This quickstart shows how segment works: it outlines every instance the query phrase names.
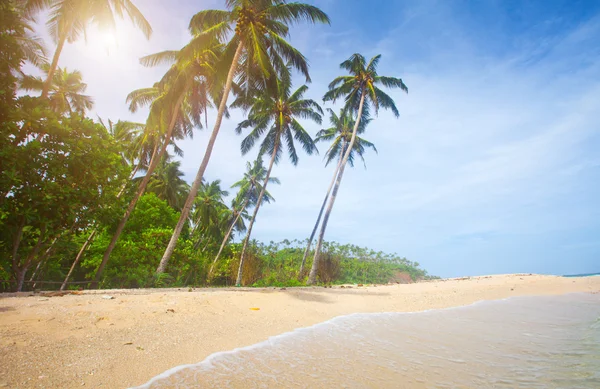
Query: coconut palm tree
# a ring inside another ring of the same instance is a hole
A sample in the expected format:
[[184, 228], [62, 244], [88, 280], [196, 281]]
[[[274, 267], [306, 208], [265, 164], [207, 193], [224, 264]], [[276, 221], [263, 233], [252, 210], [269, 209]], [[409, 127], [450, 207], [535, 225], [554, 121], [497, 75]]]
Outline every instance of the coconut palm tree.
[[41, 97], [46, 98], [50, 90], [59, 59], [66, 42], [73, 43], [86, 33], [87, 25], [94, 24], [103, 29], [115, 30], [115, 15], [121, 17], [126, 13], [129, 18], [145, 35], [148, 40], [153, 30], [149, 23], [131, 0], [22, 0], [24, 12], [30, 15], [42, 10], [49, 8], [50, 17], [47, 23], [50, 33], [56, 44], [55, 50], [42, 91]]
[[[91, 97], [83, 94], [87, 88], [87, 84], [83, 82], [82, 72], [75, 70], [71, 72], [66, 68], [59, 67], [53, 76], [47, 96], [49, 100], [50, 107], [55, 111], [62, 114], [75, 112], [82, 115], [93, 107], [93, 101]], [[29, 91], [41, 91], [45, 86], [45, 82], [41, 77], [27, 76], [23, 76], [20, 82], [21, 89]], [[45, 64], [40, 67], [47, 76], [49, 71], [49, 65]]]
[[274, 164], [279, 161], [283, 152], [283, 148], [287, 148], [290, 160], [294, 166], [298, 164], [298, 156], [296, 150], [295, 141], [299, 143], [307, 154], [311, 155], [317, 151], [314, 141], [298, 121], [297, 118], [308, 119], [321, 124], [323, 111], [315, 101], [303, 98], [308, 88], [305, 84], [292, 93], [290, 77], [285, 77], [288, 73], [284, 73], [284, 77], [276, 82], [276, 88], [268, 88], [249, 101], [241, 101], [238, 105], [245, 106], [251, 105], [247, 119], [241, 122], [236, 128], [236, 132], [240, 134], [243, 129], [253, 128], [247, 137], [242, 141], [241, 150], [243, 154], [248, 153], [259, 139], [265, 135], [258, 155], [270, 154], [271, 158], [261, 192], [257, 200], [253, 215], [248, 227], [242, 250], [236, 285], [241, 285], [244, 260], [252, 229]]
[[178, 211], [180, 210], [184, 199], [186, 197], [189, 186], [183, 178], [184, 174], [180, 169], [181, 161], [172, 161], [170, 156], [166, 155], [155, 170], [147, 186], [147, 192], [151, 192], [156, 194], [158, 198], [164, 200], [173, 208]]
[[[348, 144], [350, 143], [355, 122], [349, 114], [344, 114], [343, 108], [338, 115], [331, 109], [328, 108], [332, 127], [319, 131], [316, 136], [315, 142], [332, 141], [331, 145], [325, 155], [326, 166], [337, 158], [338, 162], [331, 182], [324, 198], [319, 214], [308, 241], [300, 267], [299, 276], [303, 277], [307, 257], [328, 199], [334, 184]], [[359, 156], [364, 163], [364, 154], [367, 148], [372, 148], [376, 153], [377, 151], [374, 145], [362, 138], [357, 136], [353, 148], [348, 159], [348, 163], [353, 167], [354, 163], [355, 154]], [[366, 117], [361, 120], [358, 128], [357, 133], [362, 135], [371, 119]]]
[[195, 202], [194, 211], [192, 217], [194, 221], [194, 227], [192, 235], [198, 230], [200, 237], [195, 245], [196, 249], [202, 241], [205, 241], [205, 247], [216, 237], [222, 232], [222, 222], [226, 219], [228, 215], [224, 215], [224, 211], [228, 211], [228, 207], [225, 203], [224, 198], [228, 196], [229, 192], [222, 189], [220, 180], [216, 180], [209, 183], [203, 183], [199, 191]]
[[194, 15], [190, 23], [190, 29], [194, 35], [213, 37], [220, 40], [230, 38], [225, 47], [221, 68], [229, 68], [214, 127], [206, 147], [205, 153], [170, 241], [160, 262], [157, 273], [164, 272], [177, 243], [178, 238], [185, 224], [212, 153], [220, 127], [234, 79], [237, 75], [241, 87], [248, 91], [257, 87], [265, 80], [277, 74], [287, 71], [287, 62], [289, 62], [306, 77], [307, 82], [310, 80], [306, 58], [286, 41], [289, 31], [288, 25], [302, 21], [330, 23], [328, 16], [317, 7], [302, 3], [289, 3], [279, 0], [227, 0], [227, 10], [204, 10]]
[[[223, 239], [218, 252], [209, 270], [207, 278], [210, 280], [215, 266], [223, 250], [230, 238], [234, 230], [242, 231], [246, 230], [243, 220], [247, 208], [256, 204], [259, 196], [263, 189], [263, 184], [267, 172], [263, 164], [262, 158], [258, 158], [252, 163], [246, 162], [246, 171], [243, 178], [232, 185], [232, 188], [239, 188], [235, 199], [232, 204], [232, 219], [228, 230]], [[275, 201], [271, 194], [264, 189], [263, 201], [267, 203]], [[274, 184], [280, 184], [279, 178], [273, 177], [269, 177], [268, 182]]]
[[23, 33], [21, 34], [16, 34], [15, 37], [24, 56], [26, 61], [38, 68], [47, 63], [47, 55], [45, 46], [42, 38], [35, 34], [34, 24], [36, 23], [34, 16], [29, 8], [28, 3], [31, 0], [15, 0], [13, 4], [15, 5], [15, 9], [18, 13], [20, 20], [20, 27]]
[[314, 258], [307, 284], [314, 284], [316, 280], [320, 252], [331, 211], [334, 205], [346, 164], [353, 150], [361, 120], [368, 115], [372, 106], [376, 115], [380, 107], [391, 110], [397, 118], [399, 113], [392, 98], [377, 86], [381, 85], [390, 88], [398, 88], [407, 93], [408, 89], [400, 78], [378, 76], [377, 68], [381, 55], [374, 56], [367, 64], [365, 57], [359, 54], [353, 54], [350, 58], [340, 64], [340, 68], [348, 71], [350, 75], [337, 77], [329, 85], [329, 90], [324, 97], [324, 101], [335, 101], [343, 96], [345, 100], [344, 113], [356, 115], [355, 123], [350, 140], [342, 161], [340, 163], [335, 185], [325, 213], [315, 250]]
[[[127, 181], [122, 186], [116, 197], [117, 200], [122, 197], [130, 183], [135, 177], [136, 173], [147, 168], [152, 151], [154, 147], [151, 139], [144, 138], [145, 125], [141, 123], [122, 121], [115, 123], [108, 119], [108, 126], [99, 117], [99, 122], [113, 138], [117, 142], [124, 147], [122, 155], [124, 163], [128, 164], [133, 168]], [[79, 263], [85, 252], [94, 239], [98, 231], [98, 223], [96, 223], [90, 234], [81, 247], [66, 276], [59, 290], [64, 290], [71, 275], [74, 270]]]
[[[147, 66], [154, 66], [160, 63], [171, 62], [171, 66], [162, 79], [151, 88], [145, 88], [132, 92], [128, 97], [131, 112], [136, 112], [142, 105], [150, 105], [150, 111], [146, 124], [147, 131], [145, 137], [154, 138], [154, 148], [147, 171], [118, 226], [104, 254], [103, 259], [96, 273], [94, 284], [98, 284], [104, 268], [110, 257], [127, 222], [139, 199], [145, 191], [153, 172], [161, 158], [165, 155], [168, 145], [173, 144], [173, 139], [178, 138], [183, 134], [191, 136], [193, 126], [202, 127], [201, 118], [202, 110], [206, 111], [208, 102], [204, 95], [196, 91], [201, 87], [208, 91], [214, 91], [218, 89], [215, 83], [215, 62], [220, 54], [220, 46], [212, 39], [201, 37], [194, 39], [180, 51], [163, 52], [142, 58], [141, 63]], [[177, 155], [179, 149], [174, 146]]]

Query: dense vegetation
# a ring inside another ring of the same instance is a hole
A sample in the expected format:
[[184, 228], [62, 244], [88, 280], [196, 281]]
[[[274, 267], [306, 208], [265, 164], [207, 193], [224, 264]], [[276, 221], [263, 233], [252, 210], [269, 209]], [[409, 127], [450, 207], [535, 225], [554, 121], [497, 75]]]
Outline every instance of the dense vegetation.
[[[314, 6], [277, 0], [228, 0], [226, 10], [202, 10], [190, 19], [190, 42], [179, 50], [162, 52], [140, 59], [143, 66], [170, 65], [163, 78], [150, 87], [134, 91], [126, 98], [131, 110], [148, 109], [146, 123], [92, 119], [87, 116], [94, 103], [80, 72], [57, 66], [63, 46], [80, 38], [87, 24], [112, 28], [115, 16], [127, 15], [148, 38], [153, 29], [130, 0], [12, 0], [0, 3], [0, 154], [0, 290], [49, 289], [91, 287], [148, 287], [198, 285], [302, 285], [306, 283], [379, 283], [428, 277], [418, 264], [399, 257], [354, 246], [324, 242], [325, 229], [346, 167], [375, 146], [357, 135], [365, 132], [380, 107], [398, 113], [395, 102], [376, 85], [408, 91], [401, 79], [377, 75], [378, 55], [368, 62], [358, 53], [340, 65], [351, 74], [334, 79], [324, 99], [346, 101], [339, 114], [329, 109], [330, 126], [313, 137], [302, 127], [308, 119], [322, 124], [324, 111], [317, 102], [303, 98], [308, 86], [293, 87], [291, 80], [294, 70], [310, 81], [306, 58], [288, 43], [289, 25], [299, 22], [329, 23], [328, 16]], [[300, 149], [309, 155], [317, 151], [317, 142], [330, 143], [325, 165], [335, 161], [334, 174], [309, 240], [264, 244], [250, 238], [260, 208], [274, 201], [267, 186], [281, 184], [272, 174], [274, 165], [285, 155], [294, 165], [300, 162]], [[227, 205], [228, 184], [203, 179], [222, 122], [234, 108], [243, 110], [247, 117], [236, 127], [239, 133], [247, 132], [240, 145], [243, 155], [253, 154], [241, 179], [231, 185], [233, 200]], [[177, 156], [183, 156], [176, 143], [208, 124], [214, 107], [215, 122], [199, 172], [191, 185], [184, 181]], [[47, 23], [57, 45], [49, 62], [45, 43], [35, 35], [34, 18], [49, 8], [51, 17]], [[41, 76], [24, 74], [25, 63], [39, 68]], [[310, 246], [324, 214], [324, 219], [315, 250]]]

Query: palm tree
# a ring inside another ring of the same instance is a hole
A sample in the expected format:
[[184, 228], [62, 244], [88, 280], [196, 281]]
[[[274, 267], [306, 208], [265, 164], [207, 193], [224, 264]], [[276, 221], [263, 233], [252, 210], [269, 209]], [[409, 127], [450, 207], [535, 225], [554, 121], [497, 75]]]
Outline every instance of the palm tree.
[[73, 43], [86, 33], [86, 29], [89, 24], [94, 24], [101, 28], [115, 30], [115, 15], [122, 17], [125, 13], [129, 18], [143, 32], [148, 40], [153, 30], [149, 23], [131, 0], [22, 0], [24, 12], [31, 14], [50, 7], [50, 17], [47, 23], [51, 35], [56, 43], [56, 47], [51, 64], [48, 70], [47, 77], [43, 87], [41, 97], [47, 98], [62, 50], [66, 42]]
[[[240, 231], [247, 230], [243, 223], [243, 219], [247, 208], [257, 203], [258, 198], [263, 189], [263, 185], [267, 172], [263, 165], [262, 158], [257, 158], [254, 163], [246, 162], [246, 171], [243, 178], [232, 185], [232, 188], [239, 188], [237, 195], [232, 204], [232, 220], [229, 228], [223, 239], [218, 252], [209, 270], [207, 278], [210, 280], [215, 266], [234, 229]], [[275, 201], [271, 194], [265, 189], [263, 197], [263, 201], [268, 202]], [[271, 177], [268, 180], [269, 183], [280, 184], [279, 178]]]
[[[145, 137], [154, 138], [154, 148], [145, 177], [141, 180], [138, 188], [118, 226], [104, 254], [103, 259], [96, 273], [94, 284], [97, 285], [111, 254], [115, 247], [128, 219], [135, 208], [137, 202], [144, 192], [154, 170], [165, 153], [168, 145], [173, 144], [172, 139], [185, 135], [191, 136], [193, 126], [202, 127], [200, 116], [201, 111], [207, 109], [207, 102], [204, 95], [196, 93], [195, 88], [199, 88], [198, 84], [205, 84], [204, 89], [211, 91], [216, 90], [215, 81], [211, 80], [215, 74], [215, 63], [220, 51], [220, 46], [215, 43], [214, 39], [208, 39], [202, 37], [194, 39], [180, 51], [163, 52], [142, 58], [141, 63], [147, 66], [152, 66], [167, 61], [174, 62], [161, 80], [152, 87], [134, 91], [128, 97], [131, 112], [135, 112], [141, 106], [150, 104], [150, 111], [146, 125], [147, 130]], [[197, 101], [199, 95], [201, 101]], [[179, 149], [175, 148], [176, 154]]]
[[155, 193], [157, 197], [167, 202], [169, 206], [179, 211], [190, 186], [183, 179], [184, 173], [179, 170], [181, 165], [181, 161], [170, 161], [171, 157], [167, 155], [159, 164], [152, 176], [147, 186], [147, 192]]
[[[71, 114], [75, 112], [82, 115], [93, 107], [93, 101], [91, 97], [83, 94], [87, 88], [87, 84], [83, 82], [82, 72], [75, 70], [71, 72], [66, 68], [63, 69], [59, 67], [54, 75], [48, 92], [48, 96], [50, 107], [55, 111], [61, 114], [67, 113]], [[25, 76], [21, 80], [20, 88], [26, 90], [41, 91], [45, 86], [45, 82], [41, 77]], [[46, 75], [49, 71], [49, 65], [45, 64], [40, 67]]]
[[197, 247], [201, 241], [205, 240], [205, 248], [210, 242], [211, 238], [218, 236], [222, 230], [221, 226], [223, 219], [223, 211], [228, 211], [228, 208], [223, 199], [229, 195], [228, 191], [221, 189], [221, 180], [216, 180], [209, 183], [203, 183], [198, 193], [195, 203], [193, 215], [194, 227], [192, 235], [197, 231], [201, 234], [195, 246]]
[[[115, 198], [117, 201], [123, 195], [138, 171], [146, 169], [153, 146], [144, 141], [143, 134], [145, 130], [145, 124], [119, 120], [116, 124], [109, 120], [107, 126], [99, 117], [99, 122], [113, 138], [117, 142], [123, 147], [123, 151], [122, 155], [124, 163], [128, 164], [133, 168], [128, 179], [122, 186]], [[99, 225], [97, 222], [88, 237], [81, 247], [66, 276], [59, 290], [64, 290], [71, 275], [74, 270], [79, 263], [88, 247], [93, 241], [98, 231]]]
[[241, 85], [247, 91], [254, 88], [263, 80], [287, 70], [286, 62], [289, 62], [310, 81], [307, 62], [304, 56], [286, 41], [289, 34], [288, 24], [303, 21], [329, 23], [329, 17], [317, 7], [301, 3], [289, 3], [279, 0], [227, 0], [227, 10], [204, 10], [194, 15], [190, 23], [190, 29], [194, 35], [207, 36], [222, 40], [227, 36], [231, 39], [226, 43], [221, 68], [229, 68], [214, 127], [208, 142], [204, 156], [170, 241], [160, 262], [157, 273], [163, 272], [175, 248], [179, 236], [185, 224], [212, 153], [220, 127], [234, 79], [237, 75]]
[[348, 146], [339, 167], [335, 185], [327, 208], [315, 250], [314, 258], [307, 284], [314, 284], [316, 280], [320, 252], [331, 211], [334, 205], [346, 164], [353, 150], [359, 127], [362, 119], [368, 116], [371, 105], [377, 114], [380, 107], [391, 110], [397, 118], [399, 113], [392, 98], [376, 86], [381, 85], [391, 88], [399, 88], [405, 92], [409, 91], [401, 79], [392, 77], [378, 76], [377, 68], [381, 55], [374, 56], [367, 64], [365, 57], [359, 54], [354, 54], [347, 60], [341, 63], [340, 67], [348, 71], [350, 75], [337, 77], [329, 85], [329, 90], [324, 97], [325, 101], [335, 101], [341, 97], [345, 97], [344, 113], [352, 115], [356, 114], [356, 120]]
[[38, 68], [47, 63], [47, 58], [46, 49], [42, 38], [35, 34], [35, 30], [34, 25], [36, 21], [33, 14], [28, 8], [28, 0], [16, 0], [14, 3], [20, 19], [20, 27], [24, 33], [20, 34], [16, 34], [15, 36], [25, 58], [29, 62], [33, 65]]
[[256, 203], [255, 209], [247, 231], [242, 250], [236, 285], [241, 285], [245, 255], [252, 230], [274, 164], [280, 160], [283, 147], [287, 147], [290, 160], [294, 166], [298, 164], [298, 157], [295, 145], [296, 140], [309, 155], [317, 151], [312, 139], [297, 120], [296, 118], [309, 119], [319, 124], [322, 122], [322, 110], [316, 102], [310, 99], [302, 99], [308, 88], [305, 84], [292, 93], [291, 88], [291, 79], [285, 76], [280, 80], [276, 82], [276, 89], [268, 88], [249, 101], [240, 101], [240, 106], [246, 106], [251, 105], [247, 119], [241, 122], [235, 130], [239, 133], [246, 128], [253, 128], [248, 136], [242, 141], [241, 148], [243, 154], [249, 152], [256, 142], [266, 132], [265, 136], [260, 148], [259, 155], [269, 153], [271, 157], [264, 183]]
[[[332, 127], [319, 131], [314, 142], [328, 141], [332, 141], [331, 145], [326, 153], [325, 158], [326, 162], [325, 167], [337, 157], [338, 161], [334, 174], [319, 212], [318, 217], [312, 231], [307, 244], [300, 267], [299, 276], [303, 277], [307, 257], [328, 199], [334, 184], [348, 144], [350, 143], [355, 122], [349, 114], [344, 114], [343, 108], [338, 116], [332, 109], [328, 109]], [[348, 160], [349, 166], [354, 166], [355, 153], [364, 161], [363, 155], [367, 148], [371, 148], [376, 152], [375, 145], [357, 136]], [[358, 128], [357, 133], [362, 135], [371, 119], [369, 118], [363, 118]]]

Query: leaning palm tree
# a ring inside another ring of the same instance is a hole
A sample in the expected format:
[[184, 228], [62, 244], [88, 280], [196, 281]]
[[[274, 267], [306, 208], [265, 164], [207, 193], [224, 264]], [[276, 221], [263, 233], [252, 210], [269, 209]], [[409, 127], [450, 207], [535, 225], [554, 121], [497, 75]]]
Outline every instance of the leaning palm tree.
[[227, 10], [204, 10], [194, 15], [190, 23], [190, 29], [194, 35], [205, 35], [222, 40], [227, 37], [231, 39], [226, 43], [221, 67], [229, 69], [227, 75], [214, 126], [206, 148], [204, 156], [170, 241], [160, 262], [157, 273], [164, 272], [177, 243], [178, 238], [185, 224], [212, 153], [235, 76], [240, 80], [241, 87], [248, 91], [261, 84], [263, 80], [288, 70], [286, 62], [289, 62], [306, 77], [307, 82], [310, 80], [306, 58], [286, 41], [289, 31], [288, 25], [302, 21], [329, 23], [329, 17], [317, 7], [301, 3], [287, 3], [281, 0], [227, 0]]
[[101, 263], [96, 273], [94, 284], [98, 284], [104, 269], [132, 212], [144, 192], [152, 174], [158, 163], [165, 154], [167, 148], [179, 134], [191, 135], [193, 126], [202, 128], [200, 112], [207, 109], [205, 96], [196, 92], [199, 84], [209, 91], [217, 90], [215, 64], [219, 56], [221, 48], [215, 41], [204, 36], [195, 38], [179, 52], [164, 52], [148, 56], [141, 59], [142, 65], [153, 66], [159, 63], [172, 62], [171, 66], [162, 79], [151, 88], [146, 88], [132, 92], [128, 97], [131, 112], [135, 112], [143, 105], [150, 105], [150, 111], [147, 121], [147, 137], [155, 138], [155, 145], [145, 177], [140, 182], [136, 193], [130, 202], [105, 252]]
[[236, 129], [239, 134], [243, 129], [253, 128], [247, 137], [242, 141], [241, 148], [243, 154], [249, 152], [257, 141], [264, 135], [264, 139], [260, 148], [259, 155], [270, 154], [271, 158], [261, 192], [257, 200], [253, 215], [248, 227], [242, 250], [236, 285], [241, 286], [245, 255], [253, 227], [274, 164], [280, 160], [283, 148], [287, 148], [290, 160], [294, 166], [298, 164], [298, 156], [296, 151], [295, 140], [299, 143], [308, 155], [318, 152], [313, 140], [298, 121], [297, 118], [309, 119], [319, 124], [322, 122], [322, 109], [315, 101], [303, 98], [308, 88], [305, 84], [292, 93], [290, 77], [284, 77], [275, 83], [277, 88], [268, 88], [249, 101], [239, 102], [243, 106], [251, 105], [247, 119], [241, 122]]
[[[215, 266], [223, 250], [235, 229], [239, 231], [246, 230], [246, 227], [241, 225], [245, 213], [248, 207], [256, 204], [259, 196], [263, 189], [262, 183], [264, 182], [267, 172], [263, 165], [262, 158], [257, 158], [254, 163], [246, 162], [246, 171], [243, 178], [232, 185], [232, 188], [239, 188], [237, 195], [232, 204], [232, 220], [228, 230], [223, 239], [218, 252], [209, 270], [207, 278], [210, 280]], [[263, 197], [263, 201], [268, 203], [275, 201], [271, 194], [265, 189]], [[269, 177], [268, 182], [274, 184], [280, 184], [279, 178], [273, 177]]]
[[353, 150], [360, 124], [364, 116], [368, 116], [371, 106], [377, 114], [380, 107], [391, 110], [397, 118], [399, 113], [392, 98], [380, 89], [377, 85], [381, 85], [391, 88], [399, 88], [405, 92], [409, 90], [400, 78], [378, 76], [377, 68], [381, 55], [374, 56], [367, 64], [365, 57], [359, 54], [354, 54], [347, 60], [341, 63], [340, 67], [348, 71], [350, 75], [337, 77], [329, 85], [329, 90], [324, 97], [325, 101], [335, 101], [343, 96], [345, 100], [344, 113], [357, 116], [349, 143], [340, 165], [335, 184], [328, 206], [324, 215], [323, 222], [316, 246], [313, 262], [307, 283], [313, 285], [316, 281], [320, 252], [328, 222], [339, 188], [346, 164]]
[[[115, 123], [108, 119], [108, 126], [99, 118], [99, 122], [113, 138], [123, 149], [122, 156], [123, 162], [128, 164], [133, 168], [128, 179], [122, 186], [115, 198], [117, 200], [121, 198], [138, 172], [146, 169], [153, 149], [152, 141], [144, 138], [145, 125], [141, 123], [122, 121]], [[96, 223], [88, 237], [84, 242], [77, 254], [59, 290], [64, 290], [71, 275], [81, 260], [87, 249], [93, 241], [98, 232], [99, 224]]]
[[[55, 111], [62, 114], [75, 112], [82, 115], [93, 107], [93, 101], [91, 97], [84, 94], [87, 88], [87, 84], [83, 82], [83, 77], [81, 72], [77, 70], [70, 71], [66, 68], [59, 67], [53, 77], [47, 96], [49, 100], [50, 107]], [[45, 86], [45, 82], [41, 77], [23, 76], [20, 82], [20, 88], [29, 91], [41, 91]], [[46, 75], [49, 73], [49, 65], [41, 65], [41, 68]]]
[[122, 17], [125, 13], [129, 18], [143, 32], [148, 40], [153, 30], [149, 23], [131, 0], [20, 0], [23, 4], [24, 11], [29, 15], [49, 7], [50, 17], [47, 23], [51, 36], [56, 43], [56, 47], [41, 94], [43, 98], [47, 97], [50, 90], [54, 74], [57, 68], [59, 59], [66, 42], [73, 43], [86, 33], [86, 29], [89, 24], [94, 24], [101, 28], [115, 30], [115, 15]]
[[[350, 142], [355, 122], [349, 114], [344, 114], [343, 108], [338, 116], [333, 110], [328, 108], [332, 127], [319, 131], [316, 136], [315, 142], [331, 141], [331, 145], [325, 156], [325, 167], [334, 160], [338, 158], [338, 162], [334, 174], [319, 212], [318, 217], [309, 238], [308, 243], [303, 256], [299, 273], [300, 278], [304, 276], [304, 269], [311, 245], [317, 230], [328, 199], [337, 177], [339, 169], [348, 145]], [[355, 166], [354, 165], [355, 154], [359, 156], [364, 163], [364, 154], [367, 148], [372, 148], [376, 153], [377, 151], [374, 145], [362, 138], [357, 136], [348, 160], [351, 167]], [[369, 118], [363, 118], [358, 128], [357, 133], [362, 135], [371, 119]]]

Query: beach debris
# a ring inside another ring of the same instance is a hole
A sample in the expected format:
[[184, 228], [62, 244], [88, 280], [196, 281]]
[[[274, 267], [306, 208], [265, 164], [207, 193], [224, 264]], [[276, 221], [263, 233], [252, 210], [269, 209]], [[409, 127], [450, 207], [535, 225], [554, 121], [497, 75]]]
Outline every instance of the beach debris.
[[137, 345], [136, 350], [140, 351], [144, 351], [144, 348], [140, 346], [138, 346]]
[[261, 309], [256, 307], [252, 307], [248, 309], [255, 311], [259, 311]]
[[192, 292], [193, 289], [190, 287], [188, 290], [188, 292]]
[[340, 288], [345, 288], [345, 286], [343, 285], [341, 285]]
[[50, 299], [48, 298], [39, 298], [38, 301], [47, 301]]
[[283, 287], [281, 288], [279, 289], [281, 290], [287, 290], [287, 288]]
[[357, 287], [363, 287], [363, 284], [358, 284]]
[[103, 294], [102, 299], [108, 300], [115, 299], [115, 297], [113, 296], [108, 295], [104, 295]]
[[133, 345], [133, 342], [126, 342], [122, 345]]
[[171, 308], [170, 308], [166, 310], [167, 314], [168, 312], [175, 313], [175, 310]]

